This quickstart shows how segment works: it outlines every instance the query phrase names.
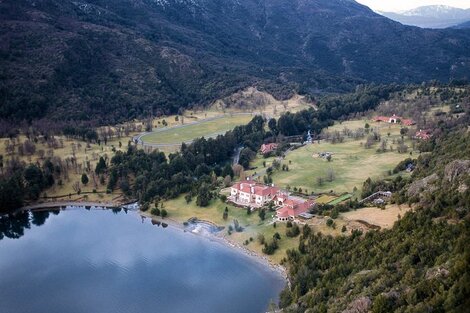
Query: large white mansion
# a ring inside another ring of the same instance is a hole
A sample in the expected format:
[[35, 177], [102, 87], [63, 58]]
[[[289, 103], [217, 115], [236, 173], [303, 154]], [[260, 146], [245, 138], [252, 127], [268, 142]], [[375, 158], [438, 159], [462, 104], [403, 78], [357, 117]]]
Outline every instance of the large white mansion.
[[293, 220], [299, 215], [307, 212], [314, 207], [315, 203], [313, 200], [306, 200], [296, 197], [289, 197], [288, 193], [284, 192], [280, 189], [271, 185], [266, 185], [258, 183], [254, 181], [246, 180], [235, 183], [231, 188], [231, 193], [228, 200], [238, 205], [254, 208], [259, 208], [267, 204], [272, 201], [274, 205], [279, 207], [276, 212], [277, 220], [282, 221]]

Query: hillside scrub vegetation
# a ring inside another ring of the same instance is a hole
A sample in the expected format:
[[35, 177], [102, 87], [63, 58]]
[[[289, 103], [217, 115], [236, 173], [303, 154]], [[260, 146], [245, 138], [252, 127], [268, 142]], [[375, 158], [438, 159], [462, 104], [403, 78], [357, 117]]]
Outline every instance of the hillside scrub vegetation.
[[[319, 234], [302, 235], [298, 249], [288, 251], [286, 263], [289, 269], [292, 285], [282, 292], [280, 303], [286, 312], [464, 312], [470, 306], [470, 277], [468, 271], [470, 264], [470, 250], [467, 243], [470, 238], [470, 222], [469, 217], [470, 187], [470, 139], [467, 129], [469, 121], [467, 106], [465, 115], [442, 125], [442, 133], [437, 135], [429, 143], [424, 143], [429, 152], [418, 157], [412, 178], [404, 184], [396, 185], [397, 197], [401, 197], [403, 202], [414, 203], [415, 211], [406, 213], [390, 230], [362, 232], [355, 231], [349, 236], [332, 237]], [[409, 192], [412, 185], [431, 175], [436, 178], [422, 189], [418, 198]]]

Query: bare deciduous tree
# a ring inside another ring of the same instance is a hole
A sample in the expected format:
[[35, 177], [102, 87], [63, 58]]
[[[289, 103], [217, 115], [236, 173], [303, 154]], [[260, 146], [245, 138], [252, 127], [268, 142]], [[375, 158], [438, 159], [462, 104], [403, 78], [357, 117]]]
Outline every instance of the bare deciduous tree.
[[45, 153], [46, 152], [42, 149], [39, 149], [37, 152], [37, 154], [39, 158], [40, 159], [44, 159]]
[[335, 173], [333, 169], [332, 168], [328, 168], [327, 171], [327, 175], [326, 177], [329, 182], [331, 182], [335, 180]]
[[80, 183], [81, 182], [77, 181], [73, 183], [72, 186], [73, 190], [77, 193], [81, 192], [80, 191]]

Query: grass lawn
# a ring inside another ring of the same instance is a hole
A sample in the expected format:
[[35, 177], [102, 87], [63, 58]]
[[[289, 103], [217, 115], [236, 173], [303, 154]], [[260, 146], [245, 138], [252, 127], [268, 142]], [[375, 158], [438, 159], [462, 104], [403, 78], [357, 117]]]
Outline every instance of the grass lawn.
[[[251, 176], [256, 174], [265, 173], [266, 169], [272, 165], [272, 162], [278, 157], [271, 157], [265, 158], [261, 153], [257, 153], [256, 158], [250, 163], [250, 167], [255, 169], [245, 171], [246, 176]], [[265, 162], [267, 166], [263, 166], [263, 162]]]
[[[326, 143], [310, 145], [294, 151], [285, 158], [291, 161], [288, 172], [278, 171], [273, 174], [273, 180], [275, 184], [283, 186], [300, 187], [304, 190], [319, 192], [328, 192], [332, 190], [336, 193], [351, 192], [354, 187], [361, 188], [363, 183], [368, 177], [375, 178], [380, 178], [387, 175], [387, 171], [392, 169], [402, 160], [410, 156], [407, 154], [400, 154], [396, 152], [376, 153], [374, 148], [366, 149], [360, 146], [358, 141], [353, 141], [340, 144], [332, 144]], [[317, 176], [326, 177], [329, 169], [333, 170], [336, 178], [331, 182], [325, 181], [321, 186], [317, 184]], [[329, 162], [314, 155], [322, 151], [333, 152], [333, 160]]]
[[[383, 139], [388, 139], [388, 146], [393, 145], [395, 150], [382, 153], [375, 152], [379, 147], [379, 143], [369, 149], [364, 148], [361, 143], [365, 143], [366, 139], [357, 140], [347, 139], [342, 143], [334, 144], [327, 142], [316, 143], [291, 151], [283, 162], [289, 166], [289, 171], [277, 171], [272, 175], [274, 183], [282, 187], [299, 187], [310, 192], [322, 193], [332, 191], [336, 193], [352, 192], [354, 187], [361, 189], [363, 182], [369, 177], [376, 179], [388, 176], [388, 171], [393, 169], [399, 162], [409, 157], [409, 153], [400, 154], [396, 150], [397, 145], [392, 143], [393, 139], [400, 138], [400, 125], [378, 124], [370, 122], [371, 127], [379, 130]], [[352, 130], [364, 126], [365, 121], [350, 121], [330, 127], [329, 131], [334, 130], [340, 131], [346, 127]], [[321, 186], [317, 181], [318, 177], [327, 177], [327, 172], [331, 169], [334, 173], [335, 179], [330, 182], [325, 180]], [[320, 157], [317, 157], [319, 152], [333, 152], [333, 157], [331, 163]], [[406, 140], [406, 144], [411, 148], [411, 140]]]
[[351, 198], [353, 196], [350, 194], [346, 194], [342, 196], [327, 203], [331, 205], [336, 205], [346, 200]]
[[352, 120], [340, 122], [336, 122], [333, 126], [328, 127], [326, 130], [330, 132], [335, 131], [341, 131], [345, 128], [353, 129], [364, 128], [365, 124], [369, 123], [372, 128], [378, 126], [387, 125], [389, 124], [382, 124], [374, 123], [374, 122], [367, 119], [362, 119], [364, 120]]
[[330, 227], [326, 225], [327, 219], [329, 218], [318, 216], [307, 221], [306, 224], [309, 225], [314, 233], [321, 233], [324, 235], [338, 236], [342, 234], [341, 230], [342, 226], [347, 224], [346, 222], [341, 219], [337, 218], [339, 219], [334, 220], [334, 227]]
[[325, 195], [321, 195], [323, 196], [318, 197], [315, 201], [320, 204], [325, 204], [330, 202], [338, 198], [335, 196]]
[[253, 118], [251, 115], [235, 115], [233, 116], [228, 116], [218, 119], [185, 126], [172, 129], [163, 130], [161, 131], [152, 133], [142, 137], [142, 140], [147, 143], [162, 144], [179, 144], [183, 142], [187, 142], [200, 137], [206, 137], [225, 132], [232, 129], [236, 126], [246, 124]]
[[[268, 212], [265, 221], [261, 221], [258, 216], [258, 212], [252, 212], [249, 216], [245, 209], [235, 207], [227, 203], [224, 203], [218, 199], [212, 200], [209, 206], [203, 208], [197, 206], [194, 199], [188, 205], [185, 200], [183, 196], [165, 202], [164, 207], [168, 212], [168, 218], [180, 223], [187, 221], [190, 217], [197, 217], [198, 219], [210, 221], [220, 226], [225, 226], [224, 237], [239, 244], [243, 244], [247, 240], [254, 239], [245, 247], [251, 250], [262, 255], [262, 250], [263, 246], [257, 240], [259, 234], [263, 235], [268, 242], [277, 231], [281, 236], [279, 243], [279, 248], [275, 253], [269, 257], [273, 262], [280, 263], [285, 256], [285, 251], [298, 247], [298, 238], [289, 238], [285, 235], [286, 231], [286, 227], [284, 223], [276, 223], [276, 227], [273, 226], [271, 217], [275, 212]], [[229, 236], [227, 230], [228, 226], [236, 219], [244, 229], [241, 233], [234, 232]], [[223, 213], [226, 207], [228, 207], [229, 212], [227, 221], [223, 219]]]
[[[86, 186], [80, 185], [82, 192], [91, 192], [95, 188], [99, 193], [86, 195], [74, 195], [73, 184], [80, 181], [81, 175], [84, 171], [85, 165], [90, 162], [91, 171], [93, 171], [100, 156], [110, 159], [114, 154], [113, 149], [126, 151], [128, 141], [133, 137], [145, 129], [143, 121], [135, 120], [127, 122], [137, 127], [130, 134], [119, 139], [114, 138], [105, 145], [90, 144], [87, 148], [87, 143], [80, 140], [68, 139], [62, 136], [55, 136], [63, 141], [64, 146], [56, 149], [51, 149], [44, 143], [36, 142], [36, 154], [29, 156], [19, 156], [15, 146], [15, 153], [10, 155], [5, 152], [5, 144], [6, 138], [0, 138], [0, 153], [4, 158], [4, 164], [14, 157], [28, 164], [44, 161], [39, 157], [39, 151], [44, 150], [46, 156], [56, 156], [62, 159], [71, 158], [74, 154], [78, 165], [76, 169], [70, 169], [67, 177], [62, 177], [62, 185], [56, 184], [44, 192], [49, 197], [53, 197], [71, 194], [70, 200], [111, 201], [119, 196], [118, 191], [114, 194], [100, 193], [106, 191], [106, 181], [104, 185], [99, 184], [95, 187], [92, 181], [91, 173], [87, 173], [90, 181]], [[234, 115], [221, 119], [172, 130], [165, 130], [160, 133], [153, 134], [156, 143], [179, 143], [203, 136], [207, 136], [217, 133], [222, 133], [233, 128], [238, 125], [246, 124], [252, 119], [252, 115]], [[184, 113], [184, 117], [174, 115], [155, 118], [152, 122], [153, 127], [161, 129], [164, 123], [171, 127], [220, 116], [225, 112], [229, 113], [244, 113], [249, 112], [253, 110], [241, 110], [227, 108], [223, 110], [214, 108], [201, 110], [189, 110]], [[309, 106], [299, 95], [283, 103], [277, 103], [274, 98], [269, 96], [267, 105], [261, 109], [253, 109], [254, 113], [276, 111], [278, 116], [284, 109], [300, 110]], [[179, 150], [179, 146], [169, 146], [158, 149], [168, 154]], [[23, 134], [18, 137], [20, 143], [24, 142], [26, 138]], [[116, 130], [116, 125], [107, 125], [111, 129]], [[71, 150], [73, 145], [75, 146], [75, 153]], [[122, 144], [122, 148], [119, 148], [119, 140]]]

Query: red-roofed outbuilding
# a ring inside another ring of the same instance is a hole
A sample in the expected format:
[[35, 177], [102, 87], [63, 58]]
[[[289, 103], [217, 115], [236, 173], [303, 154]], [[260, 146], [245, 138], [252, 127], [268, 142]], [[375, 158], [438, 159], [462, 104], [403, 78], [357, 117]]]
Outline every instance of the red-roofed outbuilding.
[[278, 144], [274, 143], [270, 143], [268, 144], [263, 144], [260, 149], [260, 150], [262, 154], [266, 154], [274, 151], [277, 150], [278, 146]]
[[425, 140], [429, 140], [432, 136], [432, 134], [430, 130], [420, 130], [416, 132], [415, 137], [416, 139]]
[[281, 208], [277, 210], [276, 216], [279, 221], [284, 221], [293, 220], [301, 214], [306, 213], [311, 209], [312, 209], [315, 204], [316, 203], [312, 200], [289, 199], [284, 202], [284, 204]]
[[392, 124], [401, 123], [402, 125], [409, 126], [413, 125], [416, 123], [411, 119], [405, 119], [401, 117], [394, 114], [393, 115], [389, 117], [385, 116], [378, 116], [373, 118], [374, 121], [377, 122], [384, 122]]

